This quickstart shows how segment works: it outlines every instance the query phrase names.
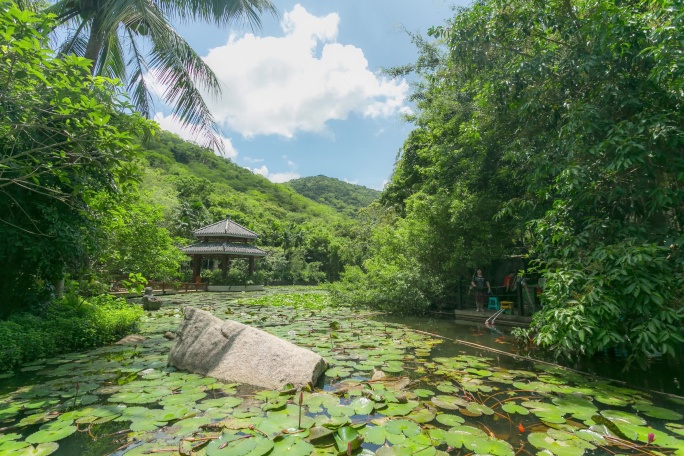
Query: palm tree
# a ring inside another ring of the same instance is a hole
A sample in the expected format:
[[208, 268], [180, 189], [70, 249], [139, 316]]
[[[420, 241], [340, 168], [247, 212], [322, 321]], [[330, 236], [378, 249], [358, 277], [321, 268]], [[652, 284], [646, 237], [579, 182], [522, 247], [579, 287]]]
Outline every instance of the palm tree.
[[46, 11], [56, 14], [59, 25], [69, 25], [69, 33], [58, 51], [83, 56], [93, 61], [92, 74], [118, 78], [122, 81], [134, 104], [140, 112], [148, 116], [153, 114], [153, 99], [149, 89], [151, 78], [163, 87], [162, 99], [173, 107], [173, 112], [192, 133], [202, 135], [206, 145], [220, 151], [224, 150], [217, 125], [202, 95], [202, 90], [215, 97], [221, 94], [220, 83], [212, 71], [171, 25], [170, 20], [199, 20], [224, 25], [238, 21], [247, 21], [252, 27], [260, 25], [259, 15], [265, 12], [276, 13], [271, 0], [59, 0]]

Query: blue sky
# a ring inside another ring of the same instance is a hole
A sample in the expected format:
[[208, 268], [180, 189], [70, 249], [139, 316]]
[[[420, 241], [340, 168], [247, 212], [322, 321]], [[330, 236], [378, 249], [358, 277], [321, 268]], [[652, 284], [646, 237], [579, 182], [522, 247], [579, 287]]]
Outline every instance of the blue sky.
[[[403, 28], [425, 34], [430, 26], [442, 24], [452, 13], [453, 1], [432, 0], [275, 0], [279, 17], [264, 16], [261, 30], [238, 27], [228, 30], [201, 24], [186, 24], [178, 27], [179, 31], [212, 68], [225, 86], [221, 100], [211, 100], [209, 104], [224, 133], [227, 152], [234, 162], [280, 183], [293, 178], [322, 174], [380, 190], [390, 176], [397, 153], [412, 127], [400, 117], [410, 106], [406, 100], [410, 90], [407, 81], [389, 79], [380, 73], [380, 69], [413, 62], [418, 54]], [[155, 119], [165, 128], [191, 140], [161, 106]]]

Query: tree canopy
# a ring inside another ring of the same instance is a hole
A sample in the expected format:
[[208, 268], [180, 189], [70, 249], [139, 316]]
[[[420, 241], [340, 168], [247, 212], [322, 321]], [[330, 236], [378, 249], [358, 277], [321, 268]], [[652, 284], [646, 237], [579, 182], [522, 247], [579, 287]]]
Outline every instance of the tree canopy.
[[441, 296], [448, 296], [449, 277], [470, 267], [515, 253], [527, 253], [545, 279], [544, 309], [534, 316], [535, 341], [561, 355], [592, 354], [615, 346], [629, 349], [633, 360], [643, 362], [652, 354], [672, 354], [682, 339], [684, 268], [682, 225], [684, 214], [684, 120], [682, 115], [684, 13], [681, 2], [664, 0], [635, 2], [495, 0], [475, 2], [471, 7], [459, 9], [454, 18], [430, 31], [437, 44], [416, 37], [423, 53], [413, 69], [423, 76], [412, 95], [418, 106], [414, 129], [403, 147], [391, 181], [381, 200], [399, 214], [390, 236], [399, 244], [384, 263], [396, 264], [397, 250], [410, 259], [406, 264], [417, 277], [439, 277], [438, 286], [427, 280], [416, 281], [419, 290], [433, 302]]
[[133, 136], [151, 128], [139, 115], [130, 113], [131, 106], [117, 95], [115, 80], [89, 74], [90, 61], [76, 56], [56, 56], [48, 48], [47, 32], [53, 24], [52, 19], [21, 10], [9, 3], [0, 3], [0, 80], [3, 86], [0, 94], [0, 268], [3, 272], [0, 294], [9, 304], [2, 307], [2, 313], [11, 312], [15, 307], [48, 302], [52, 284], [62, 278], [67, 268], [78, 268], [95, 244], [97, 223], [89, 203], [97, 194], [116, 195], [129, 180], [132, 171], [130, 161], [134, 153]]

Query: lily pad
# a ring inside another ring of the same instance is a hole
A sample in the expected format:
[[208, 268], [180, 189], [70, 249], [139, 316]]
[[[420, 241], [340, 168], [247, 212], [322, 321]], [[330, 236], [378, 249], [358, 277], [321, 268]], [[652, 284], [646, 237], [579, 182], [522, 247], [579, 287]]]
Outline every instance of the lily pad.
[[466, 421], [461, 416], [449, 414], [440, 414], [435, 418], [438, 422], [447, 426], [457, 426], [464, 423]]
[[39, 444], [43, 443], [54, 442], [63, 439], [76, 432], [77, 428], [74, 426], [65, 426], [62, 427], [40, 430], [30, 435], [25, 439], [27, 443], [35, 444]]
[[443, 409], [450, 410], [458, 410], [462, 407], [468, 407], [468, 402], [461, 398], [453, 396], [440, 395], [436, 395], [430, 399], [433, 404], [438, 407]]

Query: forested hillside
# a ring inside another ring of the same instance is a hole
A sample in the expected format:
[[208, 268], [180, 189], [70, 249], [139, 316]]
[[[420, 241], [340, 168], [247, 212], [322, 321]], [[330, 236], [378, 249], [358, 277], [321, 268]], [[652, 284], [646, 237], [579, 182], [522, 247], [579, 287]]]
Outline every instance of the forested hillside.
[[222, 219], [229, 213], [232, 219], [259, 234], [258, 244], [270, 252], [269, 257], [260, 263], [261, 272], [267, 271], [268, 279], [277, 282], [317, 282], [337, 279], [345, 264], [359, 264], [364, 255], [358, 237], [364, 233], [359, 224], [329, 207], [315, 202], [299, 194], [287, 185], [274, 183], [239, 166], [207, 149], [181, 139], [163, 130], [142, 145], [141, 180], [141, 199], [147, 203], [159, 207], [163, 214], [160, 223], [179, 244], [193, 243], [192, 230]]
[[341, 213], [352, 216], [356, 215], [359, 209], [366, 207], [379, 198], [381, 192], [373, 189], [358, 185], [345, 182], [338, 179], [328, 177], [321, 175], [290, 180], [288, 183], [296, 192], [312, 200], [332, 207]]

